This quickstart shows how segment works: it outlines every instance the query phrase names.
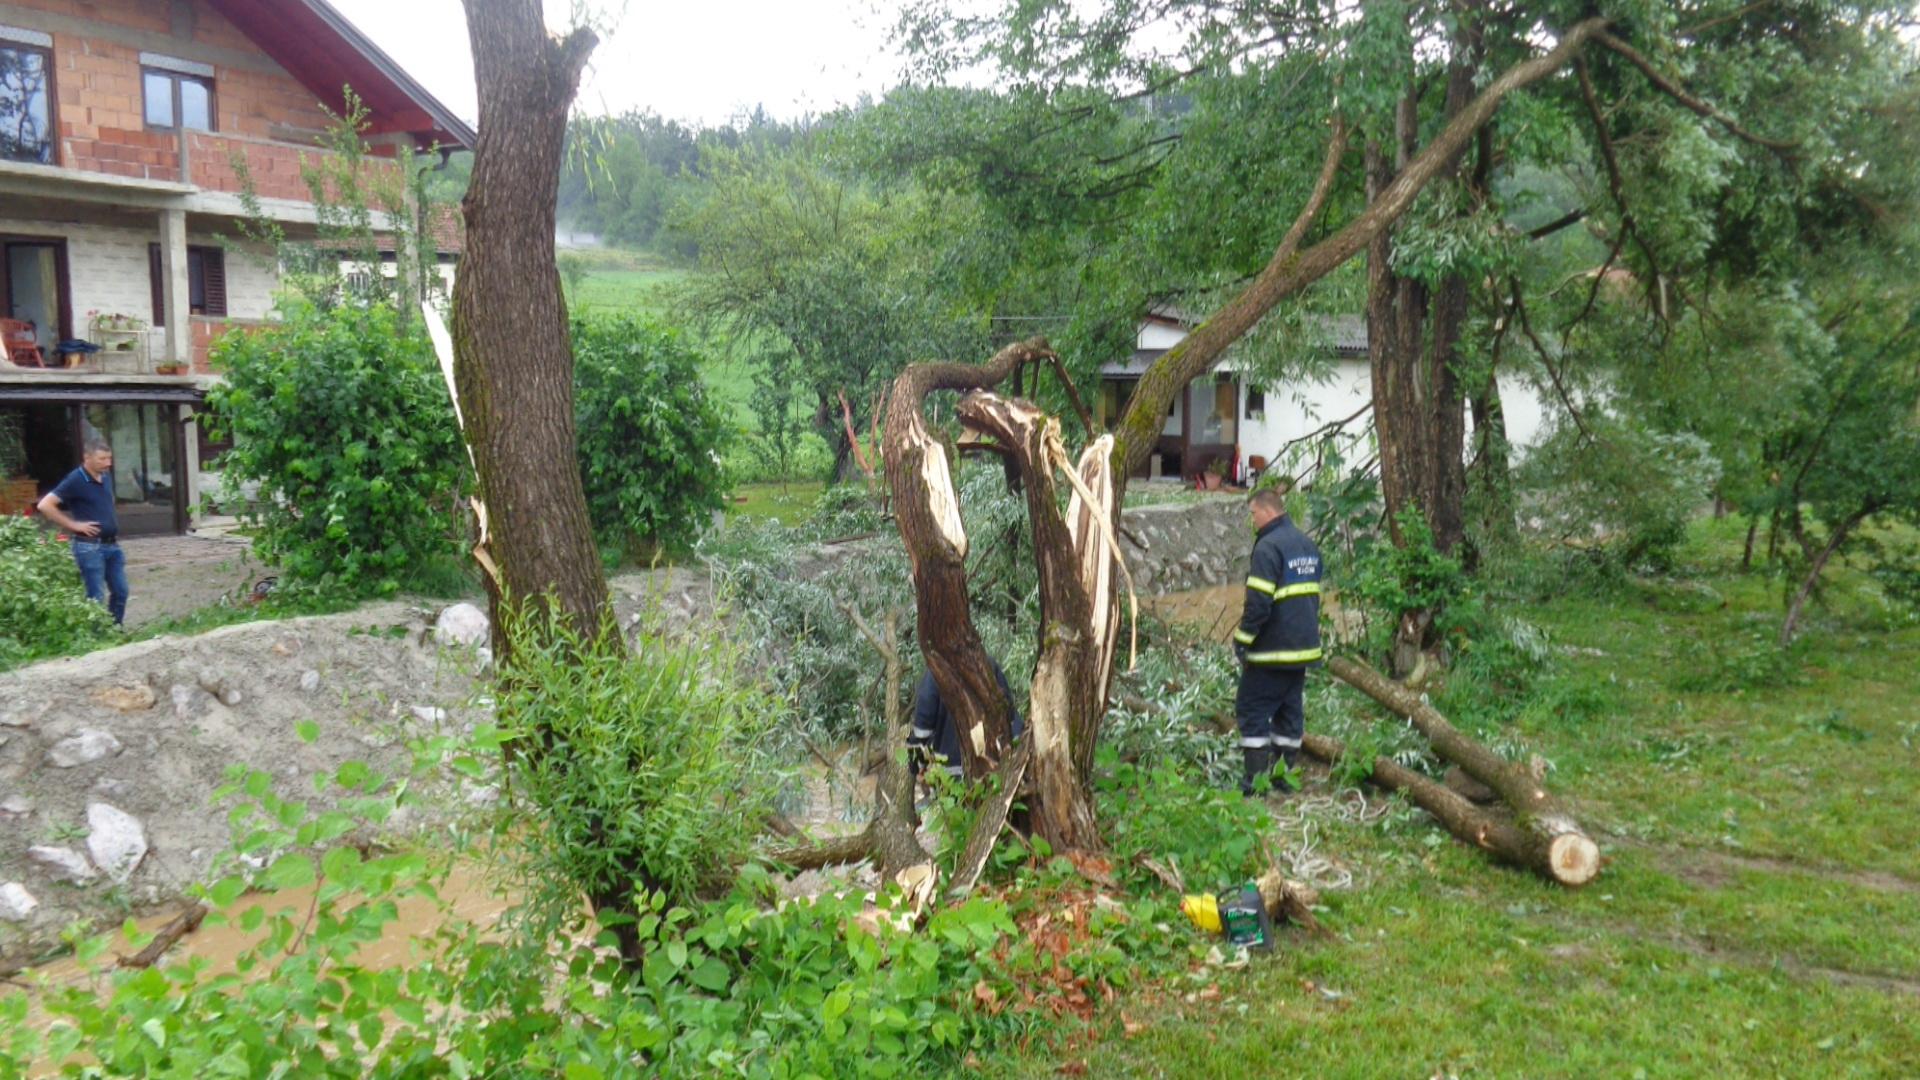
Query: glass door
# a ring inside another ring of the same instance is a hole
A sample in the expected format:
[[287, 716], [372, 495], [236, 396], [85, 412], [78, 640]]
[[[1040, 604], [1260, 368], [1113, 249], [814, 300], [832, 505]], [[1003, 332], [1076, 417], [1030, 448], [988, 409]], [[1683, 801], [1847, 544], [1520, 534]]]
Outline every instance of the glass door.
[[51, 364], [55, 345], [62, 337], [61, 314], [62, 314], [59, 245], [51, 242], [6, 241], [4, 245], [5, 317], [31, 323], [35, 327], [37, 341], [47, 362]]

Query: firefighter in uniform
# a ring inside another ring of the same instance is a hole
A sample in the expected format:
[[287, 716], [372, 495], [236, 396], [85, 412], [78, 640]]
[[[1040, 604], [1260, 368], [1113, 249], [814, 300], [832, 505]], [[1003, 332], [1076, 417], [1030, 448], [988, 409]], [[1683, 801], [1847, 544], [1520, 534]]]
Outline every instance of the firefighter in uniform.
[[1323, 657], [1319, 634], [1319, 600], [1322, 559], [1316, 546], [1286, 515], [1280, 491], [1270, 487], [1255, 492], [1249, 499], [1249, 513], [1256, 535], [1241, 622], [1234, 636], [1234, 649], [1242, 667], [1235, 708], [1243, 755], [1242, 794], [1253, 795], [1258, 777], [1271, 776], [1275, 790], [1292, 791], [1284, 777], [1274, 775], [1275, 766], [1282, 760], [1291, 768], [1297, 760], [1304, 730], [1304, 687], [1307, 667], [1319, 665]]

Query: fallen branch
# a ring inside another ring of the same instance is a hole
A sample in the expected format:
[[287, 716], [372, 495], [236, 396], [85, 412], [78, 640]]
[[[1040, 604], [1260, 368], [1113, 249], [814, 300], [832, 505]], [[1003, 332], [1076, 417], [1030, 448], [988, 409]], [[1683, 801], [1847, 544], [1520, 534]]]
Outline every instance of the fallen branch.
[[1019, 740], [1003, 758], [995, 774], [996, 786], [984, 805], [958, 861], [947, 895], [952, 900], [964, 899], [978, 882], [1011, 810], [1025, 776], [1034, 740], [1029, 737]]
[[[1577, 887], [1590, 881], [1598, 870], [1598, 859], [1568, 858], [1568, 845], [1555, 845], [1568, 837], [1547, 839], [1510, 821], [1486, 813], [1452, 790], [1381, 755], [1370, 764], [1368, 779], [1382, 787], [1406, 794], [1410, 800], [1441, 823], [1455, 837], [1494, 856], [1501, 861], [1530, 870], [1567, 887]], [[1332, 765], [1346, 758], [1346, 749], [1338, 740], [1308, 732], [1303, 739], [1303, 750]]]
[[[1544, 864], [1534, 866], [1553, 879], [1569, 886], [1584, 885], [1599, 872], [1599, 847], [1526, 768], [1508, 761], [1456, 729], [1445, 718], [1412, 691], [1393, 682], [1366, 665], [1345, 657], [1332, 657], [1326, 665], [1331, 673], [1402, 717], [1425, 736], [1438, 754], [1497, 792], [1515, 812], [1515, 827], [1531, 836], [1535, 842], [1517, 853], [1533, 859], [1536, 847], [1547, 856]], [[1466, 806], [1466, 801], [1440, 785], [1432, 785]]]
[[117, 961], [117, 966], [128, 969], [141, 969], [151, 967], [182, 937], [197, 930], [209, 911], [207, 905], [197, 903], [181, 913], [163, 927], [148, 945], [132, 956], [122, 957]]

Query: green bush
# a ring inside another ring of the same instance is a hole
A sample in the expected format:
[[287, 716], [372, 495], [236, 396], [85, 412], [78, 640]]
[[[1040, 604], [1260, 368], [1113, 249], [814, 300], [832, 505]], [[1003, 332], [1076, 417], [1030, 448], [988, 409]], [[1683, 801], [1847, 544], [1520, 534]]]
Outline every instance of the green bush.
[[760, 830], [771, 779], [763, 770], [758, 735], [778, 718], [779, 707], [739, 668], [739, 652], [717, 636], [666, 637], [644, 631], [630, 651], [610, 624], [595, 642], [584, 642], [535, 608], [510, 626], [513, 658], [498, 687], [497, 713], [524, 739], [525, 752], [516, 753], [511, 778], [525, 820], [512, 824], [541, 839], [528, 850], [536, 906], [556, 924], [581, 895], [618, 898], [638, 889], [660, 893], [676, 904], [725, 890]]
[[675, 331], [634, 313], [575, 317], [571, 330], [575, 365], [576, 418], [581, 474], [592, 524], [602, 540], [639, 555], [649, 544], [673, 548], [688, 546], [699, 534], [712, 511], [722, 507], [727, 484], [722, 457], [731, 435], [726, 418], [707, 390], [701, 376], [702, 356]]
[[255, 547], [264, 559], [278, 566], [289, 581], [359, 595], [396, 593], [417, 575], [459, 553], [461, 521], [457, 506], [467, 470], [446, 389], [424, 332], [401, 330], [391, 309], [343, 307], [326, 312], [290, 303], [283, 322], [256, 332], [226, 334], [214, 348], [213, 361], [226, 380], [209, 391], [210, 429], [235, 443], [221, 462], [231, 480], [258, 483], [258, 495], [242, 515], [255, 530]]
[[75, 653], [111, 636], [113, 623], [104, 606], [88, 600], [77, 568], [67, 548], [35, 522], [25, 517], [0, 516], [0, 669], [38, 658]]

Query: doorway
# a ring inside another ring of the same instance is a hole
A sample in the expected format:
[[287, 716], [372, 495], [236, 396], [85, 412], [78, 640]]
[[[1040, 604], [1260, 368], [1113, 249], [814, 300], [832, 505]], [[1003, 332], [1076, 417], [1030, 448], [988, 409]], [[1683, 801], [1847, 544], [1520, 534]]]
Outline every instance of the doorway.
[[58, 342], [71, 336], [71, 318], [67, 288], [65, 241], [60, 239], [21, 237], [0, 237], [0, 301], [4, 302], [5, 317], [33, 324], [42, 353], [51, 362]]

